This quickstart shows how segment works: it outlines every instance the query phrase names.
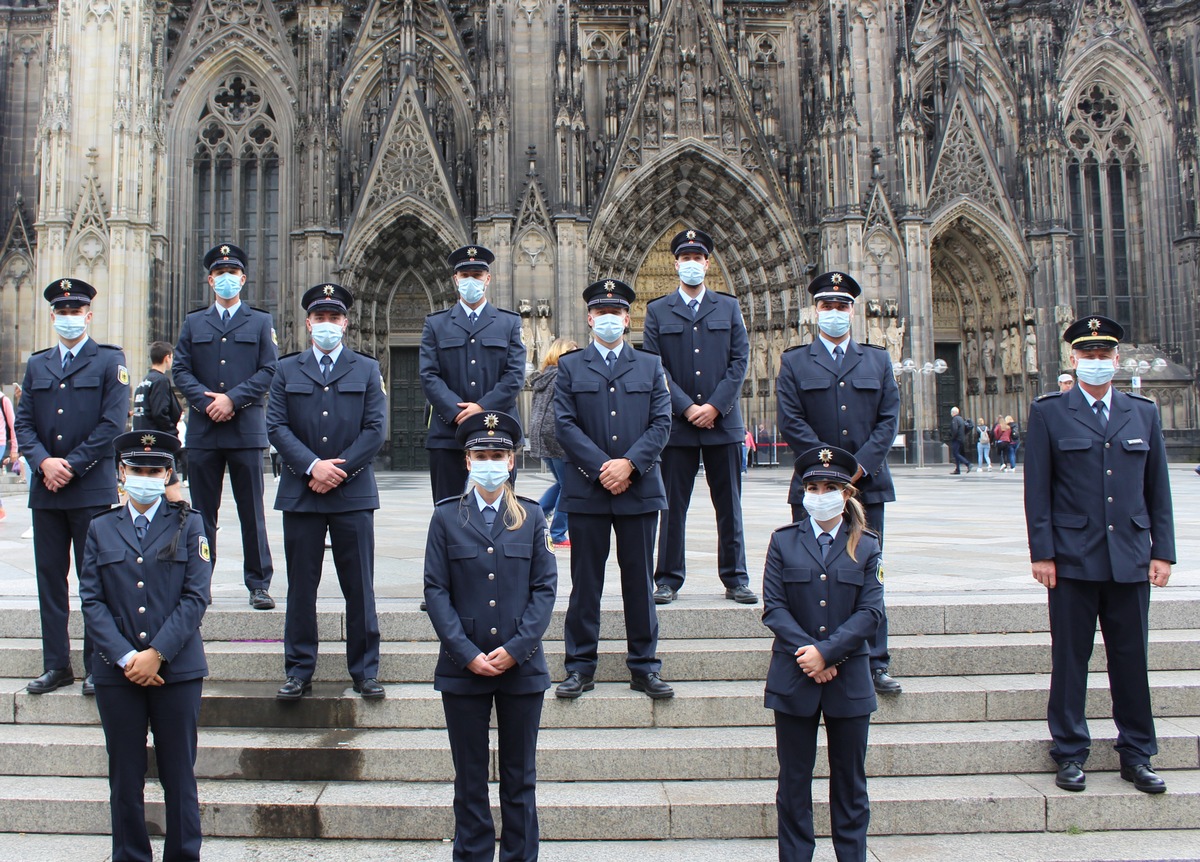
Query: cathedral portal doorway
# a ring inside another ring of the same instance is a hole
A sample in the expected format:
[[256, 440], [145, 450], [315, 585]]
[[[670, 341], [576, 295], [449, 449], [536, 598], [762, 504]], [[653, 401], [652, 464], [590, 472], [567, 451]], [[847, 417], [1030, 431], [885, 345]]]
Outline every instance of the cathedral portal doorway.
[[[680, 283], [675, 267], [675, 258], [671, 251], [671, 239], [689, 226], [678, 221], [663, 232], [642, 261], [633, 282], [637, 297], [631, 311], [631, 330], [635, 344], [640, 347], [647, 303], [668, 294], [677, 289]], [[715, 254], [711, 257], [709, 268], [705, 278], [705, 289], [728, 293], [728, 287], [719, 260], [719, 255]]]

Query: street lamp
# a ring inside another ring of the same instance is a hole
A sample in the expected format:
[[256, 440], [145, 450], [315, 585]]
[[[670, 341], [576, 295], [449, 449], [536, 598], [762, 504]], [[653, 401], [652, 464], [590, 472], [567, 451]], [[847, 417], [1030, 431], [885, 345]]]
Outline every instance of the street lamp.
[[916, 363], [913, 359], [909, 358], [893, 365], [893, 370], [897, 377], [904, 375], [910, 376], [913, 382], [913, 403], [914, 425], [918, 435], [917, 452], [918, 468], [924, 468], [924, 447], [925, 431], [921, 426], [923, 418], [923, 380], [932, 375], [941, 375], [949, 368], [946, 362], [939, 358], [932, 362]]
[[1122, 362], [1122, 366], [1131, 376], [1131, 385], [1135, 394], [1140, 394], [1142, 376], [1148, 373], [1157, 373], [1166, 369], [1168, 364], [1163, 358], [1159, 357], [1149, 361], [1130, 358]]

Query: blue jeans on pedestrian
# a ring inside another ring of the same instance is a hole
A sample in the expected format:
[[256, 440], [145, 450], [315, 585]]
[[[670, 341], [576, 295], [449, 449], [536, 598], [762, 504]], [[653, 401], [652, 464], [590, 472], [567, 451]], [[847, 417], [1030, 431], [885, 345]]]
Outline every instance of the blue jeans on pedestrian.
[[561, 510], [558, 505], [562, 487], [562, 474], [564, 463], [562, 459], [552, 458], [544, 458], [544, 463], [554, 478], [554, 482], [544, 493], [539, 502], [544, 514], [548, 517], [553, 511], [553, 518], [550, 524], [550, 530], [551, 540], [555, 543], [560, 543], [567, 540], [568, 532], [568, 516], [566, 512]]
[[1010, 447], [1009, 452], [1009, 468], [1014, 471], [1017, 463], [1017, 452], [1020, 446], [1020, 442], [1013, 442]]
[[981, 441], [977, 443], [977, 459], [979, 468], [983, 468], [986, 458], [986, 464], [989, 470], [992, 465], [991, 463], [990, 444]]

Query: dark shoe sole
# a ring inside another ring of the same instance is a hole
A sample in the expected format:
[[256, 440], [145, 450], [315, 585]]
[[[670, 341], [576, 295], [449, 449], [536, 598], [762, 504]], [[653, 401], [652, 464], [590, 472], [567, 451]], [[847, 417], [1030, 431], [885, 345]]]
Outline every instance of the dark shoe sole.
[[746, 597], [738, 597], [727, 592], [725, 598], [740, 604], [744, 604], [748, 605], [757, 604], [759, 600], [759, 597], [755, 595]]
[[76, 680], [73, 678], [69, 680], [64, 680], [52, 686], [46, 687], [37, 687], [31, 688], [28, 684], [26, 688], [27, 693], [37, 695], [48, 693], [73, 685]]
[[364, 693], [359, 690], [360, 689], [354, 688], [355, 693], [360, 695], [363, 700], [377, 700], [384, 699], [386, 695], [386, 691], [382, 691], [375, 693]]
[[277, 692], [276, 697], [277, 700], [287, 702], [293, 702], [301, 700], [306, 695], [311, 694], [312, 689], [311, 684], [305, 686], [300, 693], [296, 695], [288, 694], [282, 694]]
[[584, 683], [580, 689], [565, 692], [556, 687], [555, 696], [561, 699], [578, 699], [583, 693], [594, 690], [595, 686], [593, 681], [588, 683]]
[[631, 690], [643, 693], [652, 699], [656, 700], [661, 699], [669, 699], [675, 697], [675, 692], [671, 690], [667, 692], [653, 692], [647, 691], [645, 687], [637, 683], [631, 682], [630, 685]]
[[656, 593], [653, 596], [654, 603], [657, 605], [663, 605], [672, 603], [678, 596], [678, 591], [674, 591], [668, 596], [660, 595]]
[[1060, 789], [1071, 792], [1080, 792], [1086, 790], [1086, 782], [1079, 784], [1071, 784], [1063, 782], [1059, 782], [1056, 778], [1055, 784]]

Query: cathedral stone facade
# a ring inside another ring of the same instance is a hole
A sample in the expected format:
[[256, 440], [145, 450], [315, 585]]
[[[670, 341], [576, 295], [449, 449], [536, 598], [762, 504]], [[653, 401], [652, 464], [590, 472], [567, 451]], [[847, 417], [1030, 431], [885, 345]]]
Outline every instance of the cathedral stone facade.
[[282, 351], [299, 348], [304, 327], [297, 299], [310, 284], [336, 279], [356, 292], [352, 341], [384, 367], [391, 404], [391, 461], [397, 467], [421, 466], [424, 414], [416, 358], [423, 317], [454, 301], [445, 254], [473, 241], [496, 251], [492, 300], [521, 313], [532, 364], [555, 336], [586, 337], [580, 289], [599, 275], [635, 284], [634, 342], [646, 301], [676, 287], [668, 239], [683, 226], [703, 227], [718, 243], [709, 284], [738, 297], [753, 341], [743, 413], [757, 425], [773, 422], [773, 381], [781, 351], [812, 338], [815, 321], [803, 287], [820, 269], [847, 269], [865, 286], [854, 335], [893, 353], [903, 396], [901, 425], [911, 450], [922, 435], [932, 455], [952, 404], [971, 417], [1024, 416], [1029, 400], [1049, 388], [1066, 361], [1059, 334], [1076, 316], [1104, 312], [1126, 326], [1130, 366], [1117, 379], [1159, 402], [1170, 443], [1181, 450], [1198, 443], [1196, 285], [1200, 274], [1200, 5], [1190, 0], [561, 0], [187, 0], [0, 0], [0, 200], [5, 228], [0, 257], [0, 377], [17, 379], [30, 353], [53, 343], [42, 286], [63, 274], [85, 278], [100, 288], [93, 335], [124, 346], [135, 370], [145, 365], [149, 340], [175, 340], [184, 313], [210, 300], [199, 260], [208, 246], [231, 238], [252, 257], [245, 300], [274, 313]]

